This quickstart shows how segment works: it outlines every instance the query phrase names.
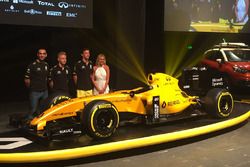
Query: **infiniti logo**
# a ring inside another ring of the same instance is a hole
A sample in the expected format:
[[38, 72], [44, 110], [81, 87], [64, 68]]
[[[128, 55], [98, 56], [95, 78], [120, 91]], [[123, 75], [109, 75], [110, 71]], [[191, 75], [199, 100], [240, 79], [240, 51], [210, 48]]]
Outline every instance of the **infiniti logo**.
[[69, 4], [66, 2], [61, 2], [57, 4], [59, 5], [58, 6], [61, 8], [65, 8], [65, 9], [69, 7]]
[[66, 9], [69, 8], [86, 8], [86, 5], [84, 5], [72, 3], [63, 2], [59, 2], [58, 5], [58, 7]]

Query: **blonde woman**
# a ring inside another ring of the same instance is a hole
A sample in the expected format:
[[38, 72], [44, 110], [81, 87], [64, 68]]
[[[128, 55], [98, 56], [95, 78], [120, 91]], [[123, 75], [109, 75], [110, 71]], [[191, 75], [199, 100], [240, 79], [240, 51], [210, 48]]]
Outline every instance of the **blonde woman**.
[[92, 79], [94, 86], [93, 93], [94, 95], [103, 94], [109, 93], [109, 84], [110, 74], [110, 70], [108, 65], [106, 65], [106, 58], [104, 54], [99, 54], [97, 57], [96, 64], [93, 68], [93, 75]]

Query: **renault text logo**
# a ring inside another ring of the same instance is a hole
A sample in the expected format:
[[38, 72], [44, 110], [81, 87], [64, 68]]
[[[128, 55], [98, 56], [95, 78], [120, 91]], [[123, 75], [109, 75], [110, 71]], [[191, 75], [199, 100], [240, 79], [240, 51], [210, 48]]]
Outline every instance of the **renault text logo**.
[[69, 4], [66, 2], [59, 2], [58, 5], [60, 8], [65, 8], [65, 9], [69, 7]]

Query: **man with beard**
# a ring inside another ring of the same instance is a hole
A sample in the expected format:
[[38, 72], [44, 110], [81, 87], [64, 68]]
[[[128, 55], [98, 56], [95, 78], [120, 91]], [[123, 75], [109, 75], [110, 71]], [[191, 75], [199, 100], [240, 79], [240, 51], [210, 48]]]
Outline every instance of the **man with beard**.
[[93, 94], [92, 91], [93, 88], [92, 81], [93, 65], [91, 61], [89, 60], [90, 56], [90, 50], [86, 48], [84, 48], [81, 55], [82, 57], [82, 59], [77, 62], [74, 67], [73, 74], [73, 78], [74, 82], [76, 85], [77, 93], [77, 97], [83, 97], [90, 96]]
[[28, 116], [28, 119], [31, 119], [37, 111], [38, 107], [40, 101], [45, 99], [49, 96], [48, 95], [47, 78], [49, 73], [49, 67], [47, 63], [45, 60], [47, 56], [47, 54], [46, 49], [40, 48], [37, 53], [37, 58], [34, 62], [29, 65], [26, 71], [24, 79], [25, 84], [28, 89], [29, 87], [30, 112]]

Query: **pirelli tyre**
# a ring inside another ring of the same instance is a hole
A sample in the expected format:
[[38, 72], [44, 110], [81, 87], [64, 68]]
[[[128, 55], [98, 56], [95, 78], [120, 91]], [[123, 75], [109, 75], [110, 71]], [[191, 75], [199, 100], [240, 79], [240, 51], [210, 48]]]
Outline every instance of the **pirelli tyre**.
[[68, 100], [72, 98], [69, 97], [69, 95], [56, 95], [58, 96], [54, 96], [50, 102], [48, 106], [50, 108], [60, 103]]
[[87, 135], [95, 139], [102, 139], [110, 137], [115, 131], [118, 126], [119, 122], [119, 115], [117, 110], [115, 106], [111, 103], [107, 101], [103, 100], [94, 100], [86, 105], [82, 113], [82, 128], [83, 134], [85, 131]]
[[224, 118], [229, 117], [233, 110], [234, 102], [232, 95], [226, 90], [225, 89], [217, 88], [216, 88], [209, 90], [204, 100], [205, 106], [205, 111], [213, 116], [213, 117], [218, 118]]
[[46, 99], [43, 102], [42, 101], [39, 109], [40, 113], [41, 113], [46, 110], [60, 103], [68, 100], [72, 98], [66, 93], [56, 93], [58, 94], [53, 94]]

